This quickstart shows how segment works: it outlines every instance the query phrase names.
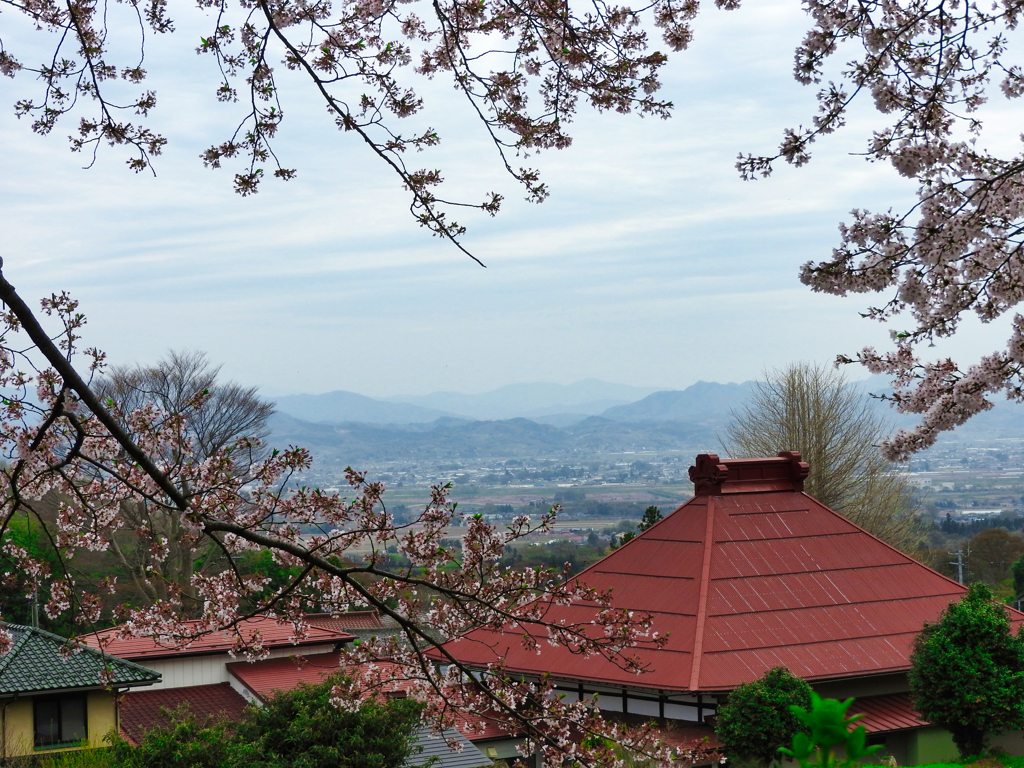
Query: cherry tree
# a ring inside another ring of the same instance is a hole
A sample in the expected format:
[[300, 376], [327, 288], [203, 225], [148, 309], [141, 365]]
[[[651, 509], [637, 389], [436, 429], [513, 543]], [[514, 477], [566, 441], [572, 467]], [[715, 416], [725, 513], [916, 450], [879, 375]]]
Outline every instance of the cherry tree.
[[[449, 200], [437, 195], [443, 176], [439, 169], [409, 167], [407, 153], [436, 146], [442, 139], [434, 127], [403, 131], [397, 122], [421, 112], [425, 103], [416, 90], [417, 79], [449, 76], [497, 150], [498, 159], [535, 202], [549, 195], [536, 170], [518, 164], [533, 152], [570, 145], [569, 127], [580, 98], [598, 109], [668, 117], [672, 103], [657, 98], [659, 72], [667, 56], [652, 48], [643, 19], [661, 29], [665, 45], [679, 51], [692, 37], [688, 23], [697, 9], [696, 0], [652, 0], [636, 10], [598, 0], [580, 11], [559, 0], [433, 0], [429, 3], [406, 0], [200, 0], [192, 10], [208, 28], [195, 50], [210, 62], [212, 94], [218, 101], [244, 103], [244, 117], [231, 135], [218, 138], [201, 156], [209, 168], [235, 163], [234, 187], [242, 195], [254, 194], [267, 175], [288, 181], [298, 172], [278, 159], [273, 143], [285, 117], [276, 66], [301, 72], [339, 130], [356, 138], [396, 174], [409, 194], [411, 213], [422, 226], [458, 245], [465, 228], [448, 216], [450, 208], [469, 207], [496, 214], [503, 197], [494, 192], [477, 201]], [[43, 64], [31, 64], [12, 39], [0, 37], [0, 73], [12, 77], [25, 74], [40, 84], [14, 107], [38, 134], [50, 133], [65, 118], [78, 118], [70, 147], [95, 159], [103, 144], [129, 149], [128, 166], [137, 172], [150, 169], [168, 140], [143, 122], [157, 104], [157, 92], [146, 87], [146, 34], [168, 35], [176, 29], [165, 0], [132, 0], [122, 5], [100, 0], [0, 0], [50, 38], [52, 53]], [[138, 35], [130, 47], [123, 35], [132, 23]]]
[[[383, 485], [349, 469], [349, 499], [298, 484], [311, 459], [304, 449], [262, 452], [256, 438], [243, 437], [218, 447], [200, 446], [185, 414], [199, 413], [210, 392], [198, 391], [180, 411], [162, 410], [152, 398], [126, 409], [119, 400], [98, 398], [92, 378], [104, 369], [104, 354], [77, 346], [86, 319], [66, 293], [52, 296], [41, 303], [41, 317], [57, 331], [51, 335], [0, 271], [0, 298], [7, 308], [0, 319], [6, 329], [0, 341], [0, 388], [4, 393], [0, 422], [7, 466], [0, 475], [0, 550], [7, 575], [27, 575], [30, 591], [47, 599], [43, 607], [49, 617], [65, 616], [87, 632], [101, 619], [105, 594], [116, 591], [116, 579], [109, 575], [97, 584], [79, 578], [71, 567], [75, 555], [108, 549], [119, 530], [131, 524], [157, 564], [171, 555], [172, 547], [219, 551], [220, 570], [195, 571], [188, 585], [165, 581], [161, 597], [143, 607], [117, 606], [118, 637], [147, 636], [180, 648], [213, 631], [227, 631], [234, 639], [234, 651], [254, 659], [266, 656], [260, 637], [238, 629], [247, 618], [264, 615], [291, 626], [297, 639], [306, 636], [309, 611], [337, 613], [368, 604], [398, 623], [402, 636], [377, 639], [350, 647], [342, 662], [351, 678], [333, 691], [338, 706], [354, 706], [397, 685], [422, 701], [435, 728], [494, 726], [524, 737], [525, 754], [538, 750], [553, 761], [572, 760], [584, 765], [622, 765], [622, 747], [658, 760], [693, 759], [702, 748], [681, 754], [661, 745], [652, 726], [632, 727], [604, 720], [593, 702], [564, 703], [547, 679], [528, 681], [505, 674], [500, 662], [483, 671], [470, 669], [439, 644], [473, 627], [512, 628], [530, 650], [561, 645], [580, 655], [596, 656], [641, 675], [645, 670], [635, 650], [662, 646], [665, 641], [652, 627], [652, 617], [614, 608], [610, 591], [601, 593], [561, 572], [501, 569], [499, 562], [507, 546], [530, 533], [550, 530], [557, 509], [532, 520], [523, 515], [502, 529], [457, 509], [440, 486], [415, 522], [398, 524], [386, 508]], [[36, 557], [5, 535], [16, 514], [31, 515], [50, 540], [57, 559]], [[293, 576], [282, 584], [240, 570], [239, 559], [256, 550], [266, 550]], [[172, 542], [156, 527], [124, 514], [125, 506], [142, 504], [180, 521], [180, 535]], [[549, 607], [571, 603], [593, 605], [593, 617], [576, 624], [548, 619]], [[466, 527], [461, 549], [444, 545], [447, 527]], [[59, 499], [55, 523], [39, 512], [39, 499]], [[399, 569], [390, 563], [388, 549], [395, 548], [411, 565]], [[346, 553], [368, 542], [370, 553], [355, 560]], [[184, 607], [198, 600], [202, 609], [187, 622]], [[0, 654], [10, 648], [11, 636], [0, 628]], [[81, 377], [72, 362], [86, 360], [89, 376]], [[146, 578], [161, 579], [161, 569], [153, 567]]]
[[[982, 109], [990, 99], [1015, 99], [1024, 94], [1024, 71], [1011, 55], [1008, 47], [1024, 6], [1016, 0], [994, 2], [907, 0], [898, 2], [811, 0], [804, 3], [813, 25], [796, 51], [794, 73], [801, 83], [818, 86], [818, 112], [807, 129], [787, 130], [777, 153], [770, 157], [740, 156], [737, 167], [745, 178], [769, 175], [777, 159], [803, 166], [815, 139], [841, 128], [850, 105], [860, 94], [868, 94], [887, 123], [874, 132], [863, 154], [870, 160], [886, 162], [917, 185], [917, 202], [906, 212], [854, 210], [851, 221], [840, 226], [841, 241], [828, 259], [804, 264], [799, 278], [813, 290], [843, 296], [855, 293], [882, 293], [887, 299], [864, 314], [891, 326], [892, 350], [865, 348], [853, 356], [839, 356], [837, 363], [857, 362], [892, 377], [895, 390], [890, 399], [900, 411], [922, 415], [916, 428], [899, 431], [882, 444], [885, 457], [898, 461], [934, 443], [940, 433], [993, 406], [989, 395], [1000, 393], [1013, 400], [1024, 401], [1024, 317], [1015, 311], [1007, 346], [963, 367], [950, 358], [930, 359], [920, 350], [956, 333], [966, 314], [973, 313], [986, 324], [1014, 310], [1024, 297], [1024, 261], [1021, 250], [1024, 231], [1024, 155], [1000, 155], [981, 148], [986, 135]], [[829, 59], [841, 52], [851, 57], [835, 82], [822, 83]]]

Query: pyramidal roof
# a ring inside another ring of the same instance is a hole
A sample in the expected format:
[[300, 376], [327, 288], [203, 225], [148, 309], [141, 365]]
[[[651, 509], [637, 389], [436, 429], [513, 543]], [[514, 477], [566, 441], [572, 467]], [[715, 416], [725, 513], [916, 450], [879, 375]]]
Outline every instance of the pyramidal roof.
[[[483, 665], [503, 659], [507, 670], [529, 674], [549, 672], [557, 678], [667, 691], [724, 691], [757, 678], [772, 667], [783, 665], [802, 678], [816, 680], [907, 671], [913, 640], [926, 621], [935, 621], [945, 606], [964, 595], [966, 588], [923, 565], [861, 529], [803, 492], [803, 482], [810, 469], [797, 452], [782, 452], [778, 457], [724, 460], [713, 454], [701, 454], [690, 471], [696, 495], [668, 516], [576, 577], [598, 590], [613, 589], [613, 606], [654, 615], [654, 631], [670, 635], [664, 648], [641, 648], [635, 651], [648, 670], [638, 676], [598, 657], [584, 657], [544, 644], [540, 655], [521, 646], [522, 629], [500, 632], [476, 630], [447, 645], [454, 655], [472, 665]], [[586, 623], [593, 606], [551, 607], [550, 618]], [[1009, 610], [1014, 625], [1024, 621], [1024, 614]]]

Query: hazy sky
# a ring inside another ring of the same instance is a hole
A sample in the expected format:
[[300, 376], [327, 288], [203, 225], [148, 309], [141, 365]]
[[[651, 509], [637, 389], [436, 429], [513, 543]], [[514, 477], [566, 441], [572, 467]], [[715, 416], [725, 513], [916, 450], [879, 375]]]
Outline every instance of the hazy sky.
[[[798, 4], [760, 0], [735, 13], [705, 9], [691, 50], [676, 57], [664, 75], [664, 94], [676, 104], [675, 118], [665, 121], [582, 112], [571, 149], [539, 158], [553, 196], [541, 206], [526, 204], [450, 87], [434, 86], [425, 120], [438, 128], [445, 143], [422, 163], [445, 170], [449, 195], [462, 191], [475, 199], [494, 188], [508, 198], [498, 218], [472, 217], [466, 244], [489, 266], [485, 270], [412, 223], [400, 184], [354, 138], [337, 132], [304, 82], [296, 79], [284, 96], [286, 119], [279, 151], [300, 176], [287, 184], [268, 180], [259, 196], [243, 199], [231, 192], [231, 171], [205, 171], [197, 156], [209, 144], [225, 140], [239, 112], [212, 99], [216, 79], [197, 56], [191, 28], [154, 44], [148, 56], [160, 100], [152, 122], [172, 143], [157, 163], [158, 177], [131, 174], [117, 152], [103, 152], [91, 171], [66, 146], [71, 120], [43, 139], [12, 117], [10, 104], [32, 93], [33, 81], [0, 79], [0, 198], [4, 203], [0, 246], [6, 274], [27, 300], [65, 289], [79, 299], [90, 321], [85, 342], [106, 350], [114, 362], [153, 361], [169, 348], [205, 349], [232, 379], [265, 386], [268, 392], [350, 390], [376, 396], [450, 389], [474, 393], [521, 380], [569, 383], [586, 377], [679, 389], [699, 380], [744, 381], [768, 367], [802, 359], [825, 361], [887, 339], [886, 330], [856, 315], [877, 296], [844, 300], [811, 294], [795, 278], [801, 262], [826, 255], [838, 241], [836, 226], [852, 208], [904, 208], [914, 189], [890, 169], [855, 156], [879, 118], [863, 105], [847, 130], [818, 143], [813, 161], [801, 170], [781, 166], [770, 180], [743, 183], [733, 168], [737, 152], [772, 153], [784, 128], [807, 123], [814, 112], [814, 89], [799, 86], [790, 75], [793, 49], [804, 31]], [[949, 349], [974, 354], [1002, 346], [999, 330], [970, 328]], [[0, 20], [5, 41], [35, 36], [6, 13]]]

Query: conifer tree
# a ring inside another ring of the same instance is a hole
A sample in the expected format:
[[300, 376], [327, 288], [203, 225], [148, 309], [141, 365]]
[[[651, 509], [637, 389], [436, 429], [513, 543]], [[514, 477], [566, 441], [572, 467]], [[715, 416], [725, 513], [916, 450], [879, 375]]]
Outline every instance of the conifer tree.
[[989, 737], [1010, 730], [1024, 727], [1024, 642], [1012, 633], [1006, 610], [993, 600], [991, 591], [984, 584], [975, 583], [961, 601], [948, 605], [936, 623], [927, 623], [915, 642], [909, 678], [915, 708], [926, 720], [949, 731], [962, 757], [980, 755], [986, 747]]

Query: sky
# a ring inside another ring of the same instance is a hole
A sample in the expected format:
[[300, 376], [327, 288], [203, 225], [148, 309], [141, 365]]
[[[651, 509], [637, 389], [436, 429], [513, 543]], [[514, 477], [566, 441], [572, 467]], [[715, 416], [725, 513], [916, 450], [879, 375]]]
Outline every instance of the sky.
[[[813, 294], [796, 279], [801, 263], [826, 257], [838, 242], [837, 226], [853, 208], [906, 208], [914, 188], [890, 168], [857, 157], [880, 118], [866, 103], [852, 113], [849, 128], [816, 144], [811, 164], [799, 169], [781, 165], [768, 180], [742, 182], [734, 168], [737, 153], [772, 154], [786, 128], [808, 123], [815, 111], [814, 90], [791, 79], [792, 53], [805, 28], [799, 5], [775, 0], [754, 0], [737, 12], [706, 8], [695, 23], [696, 41], [663, 72], [663, 94], [677, 105], [670, 121], [580, 110], [573, 147], [534, 158], [553, 194], [542, 206], [528, 204], [449, 85], [428, 82], [426, 120], [441, 132], [442, 147], [423, 156], [423, 165], [444, 170], [447, 193], [480, 199], [492, 188], [507, 198], [498, 217], [467, 216], [466, 246], [488, 266], [484, 269], [414, 224], [400, 183], [355, 138], [337, 131], [304, 81], [286, 77], [280, 156], [299, 176], [288, 183], [269, 180], [258, 195], [242, 199], [231, 190], [232, 170], [204, 170], [198, 153], [228, 137], [241, 112], [211, 96], [218, 80], [206, 61], [193, 54], [201, 28], [183, 17], [177, 34], [152, 41], [146, 60], [159, 99], [150, 124], [171, 142], [156, 162], [157, 176], [131, 173], [117, 151], [103, 151], [91, 170], [66, 147], [72, 120], [42, 138], [13, 117], [12, 103], [36, 92], [30, 78], [0, 79], [0, 248], [6, 276], [29, 301], [66, 289], [89, 319], [84, 340], [121, 364], [153, 362], [169, 349], [204, 349], [227, 377], [274, 394], [347, 390], [374, 396], [453, 391], [482, 392], [515, 382], [572, 382], [588, 378], [678, 390], [698, 381], [746, 381], [768, 369], [799, 360], [826, 362], [870, 344], [885, 347], [889, 330], [857, 315], [880, 297], [841, 298]], [[970, 324], [939, 353], [971, 357], [1003, 346], [1003, 329]], [[0, 38], [43, 58], [45, 40], [8, 13], [0, 17]]]

